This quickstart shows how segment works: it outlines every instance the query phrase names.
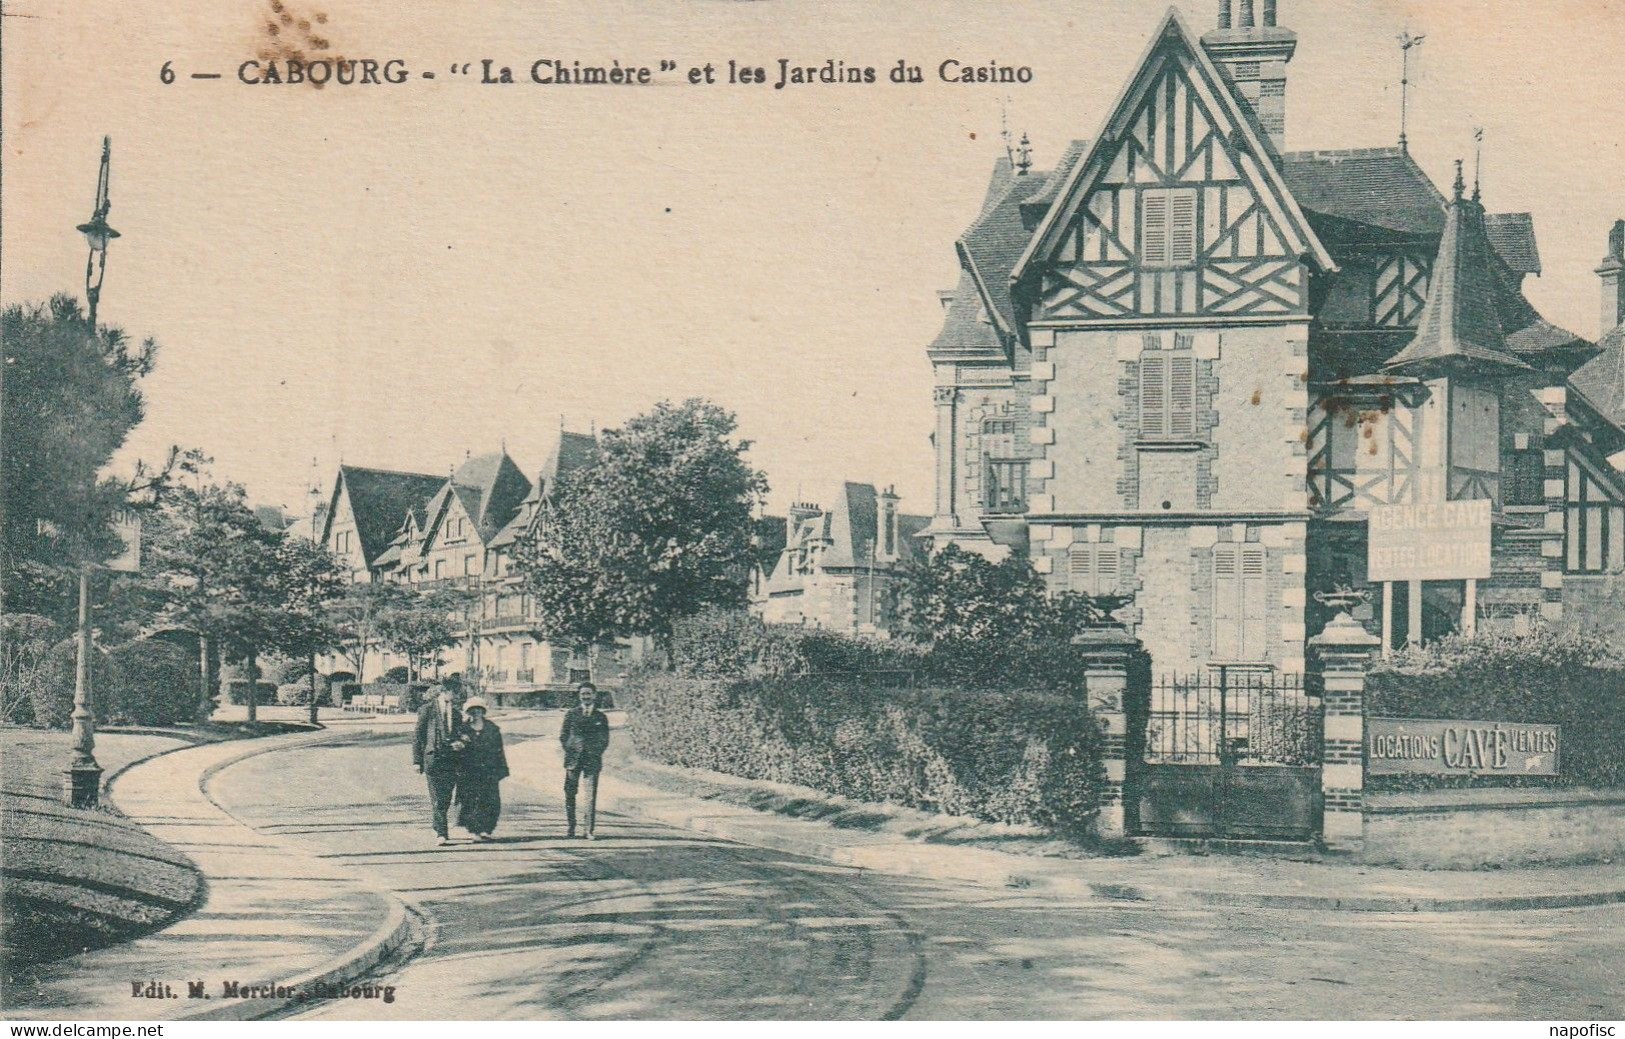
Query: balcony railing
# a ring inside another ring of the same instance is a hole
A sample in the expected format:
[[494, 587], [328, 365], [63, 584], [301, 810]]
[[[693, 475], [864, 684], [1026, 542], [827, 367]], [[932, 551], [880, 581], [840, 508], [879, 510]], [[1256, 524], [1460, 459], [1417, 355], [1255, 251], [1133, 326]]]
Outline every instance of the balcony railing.
[[522, 669], [517, 672], [517, 681], [520, 683], [534, 683], [535, 679], [535, 669]]

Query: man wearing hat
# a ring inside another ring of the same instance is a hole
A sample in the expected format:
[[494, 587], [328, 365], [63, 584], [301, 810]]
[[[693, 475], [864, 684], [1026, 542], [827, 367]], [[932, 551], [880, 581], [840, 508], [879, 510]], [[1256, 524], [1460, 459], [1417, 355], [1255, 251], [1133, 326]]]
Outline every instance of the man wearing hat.
[[562, 724], [560, 738], [564, 750], [566, 774], [564, 788], [568, 838], [576, 837], [578, 791], [585, 780], [584, 837], [588, 840], [595, 840], [596, 793], [603, 755], [609, 743], [609, 723], [606, 715], [597, 708], [597, 691], [593, 683], [582, 683], [578, 688], [578, 705], [567, 712]]
[[439, 846], [451, 844], [448, 834], [448, 810], [456, 789], [460, 754], [466, 744], [466, 735], [453, 690], [443, 686], [438, 696], [424, 705], [418, 713], [413, 748], [413, 761], [418, 771], [425, 775], [432, 804], [432, 822]]

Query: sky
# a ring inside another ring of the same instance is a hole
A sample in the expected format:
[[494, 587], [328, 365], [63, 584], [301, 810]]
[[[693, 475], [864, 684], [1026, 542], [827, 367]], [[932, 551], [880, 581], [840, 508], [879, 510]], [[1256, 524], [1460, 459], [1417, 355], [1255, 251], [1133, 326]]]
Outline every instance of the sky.
[[[176, 4], [154, 0], [4, 0], [0, 108], [0, 299], [9, 304], [83, 289], [84, 243], [73, 227], [90, 216], [101, 135], [114, 141], [110, 221], [123, 235], [111, 249], [100, 317], [161, 345], [146, 416], [119, 461], [160, 458], [169, 444], [201, 447], [258, 502], [304, 509], [312, 479], [326, 487], [343, 463], [435, 473], [503, 444], [525, 471], [540, 469], [559, 429], [611, 428], [663, 398], [709, 397], [735, 411], [778, 509], [846, 479], [896, 486], [909, 511], [929, 512], [932, 493], [930, 342], [942, 322], [937, 292], [956, 283], [954, 241], [974, 215], [1007, 126], [1032, 138], [1036, 165], [1047, 169], [1071, 138], [1093, 138], [1166, 8], [1127, 0], [944, 0], [880, 6], [866, 0], [569, 4], [275, 0], [345, 57], [405, 60], [414, 80], [398, 86], [242, 86], [234, 70], [264, 47], [272, 0]], [[1411, 152], [1442, 188], [1483, 127], [1483, 200], [1492, 211], [1532, 211], [1545, 270], [1526, 290], [1549, 319], [1587, 337], [1599, 334], [1597, 267], [1611, 222], [1625, 216], [1625, 93], [1617, 71], [1625, 35], [1625, 0], [1280, 1], [1280, 22], [1300, 34], [1286, 97], [1288, 149], [1392, 146], [1398, 134], [1399, 32], [1427, 35], [1411, 70]], [[642, 88], [538, 86], [524, 81], [538, 59], [680, 67], [665, 85]], [[771, 87], [777, 58], [797, 64], [921, 65], [926, 83]], [[1029, 66], [1027, 85], [959, 85], [936, 80], [939, 62]], [[686, 68], [730, 60], [771, 67], [766, 86], [685, 85]], [[486, 87], [452, 68], [487, 58], [513, 69], [519, 85]], [[1212, 27], [1215, 0], [1181, 5], [1196, 30]]]

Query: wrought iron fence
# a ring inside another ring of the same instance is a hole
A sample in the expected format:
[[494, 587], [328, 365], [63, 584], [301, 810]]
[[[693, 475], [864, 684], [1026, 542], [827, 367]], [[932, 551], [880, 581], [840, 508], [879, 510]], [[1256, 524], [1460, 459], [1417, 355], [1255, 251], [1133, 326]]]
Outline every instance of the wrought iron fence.
[[1317, 765], [1321, 762], [1322, 704], [1306, 687], [1302, 676], [1259, 669], [1224, 666], [1183, 676], [1164, 676], [1151, 684], [1144, 759], [1149, 764], [1238, 764]]

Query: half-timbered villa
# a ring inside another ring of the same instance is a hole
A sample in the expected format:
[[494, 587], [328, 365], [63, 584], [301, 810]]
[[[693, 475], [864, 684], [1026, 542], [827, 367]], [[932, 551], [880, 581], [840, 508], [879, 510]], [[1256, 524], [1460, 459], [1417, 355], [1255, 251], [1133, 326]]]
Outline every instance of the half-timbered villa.
[[[1356, 615], [1393, 644], [1456, 629], [1557, 619], [1600, 596], [1617, 596], [1625, 546], [1625, 487], [1607, 457], [1625, 447], [1616, 330], [1613, 368], [1597, 345], [1546, 321], [1522, 294], [1523, 279], [1542, 270], [1530, 215], [1491, 213], [1460, 177], [1442, 193], [1402, 147], [1310, 152], [1285, 151], [1287, 70], [1298, 40], [1276, 20], [1276, 3], [1221, 2], [1218, 27], [1198, 37], [1175, 10], [1163, 19], [1096, 138], [1071, 144], [1052, 172], [1031, 170], [1024, 154], [998, 160], [980, 213], [956, 244], [962, 273], [929, 356], [935, 371], [936, 502], [926, 539], [994, 554], [1025, 550], [1053, 588], [1134, 595], [1122, 616], [1165, 671], [1229, 663], [1303, 672], [1306, 641], [1330, 616], [1314, 596], [1348, 586], [1371, 593]], [[1368, 579], [1370, 518], [1386, 506], [1487, 501], [1492, 564], [1451, 580]], [[1621, 246], [1614, 242], [1602, 273], [1619, 325]]]
[[[548, 503], [561, 475], [591, 463], [597, 452], [596, 437], [561, 431], [558, 442], [534, 480], [527, 478], [505, 450], [468, 458], [446, 477], [341, 465], [328, 503], [320, 538], [348, 568], [353, 582], [389, 582], [426, 590], [457, 587], [469, 592], [470, 605], [459, 615], [461, 647], [446, 652], [448, 674], [475, 668], [486, 691], [500, 697], [567, 685], [592, 669], [576, 648], [549, 642], [543, 634], [542, 615], [512, 565], [515, 545], [546, 520]], [[401, 661], [380, 644], [369, 653], [366, 675], [374, 678]], [[614, 647], [594, 647], [591, 653], [611, 681], [619, 670]]]

